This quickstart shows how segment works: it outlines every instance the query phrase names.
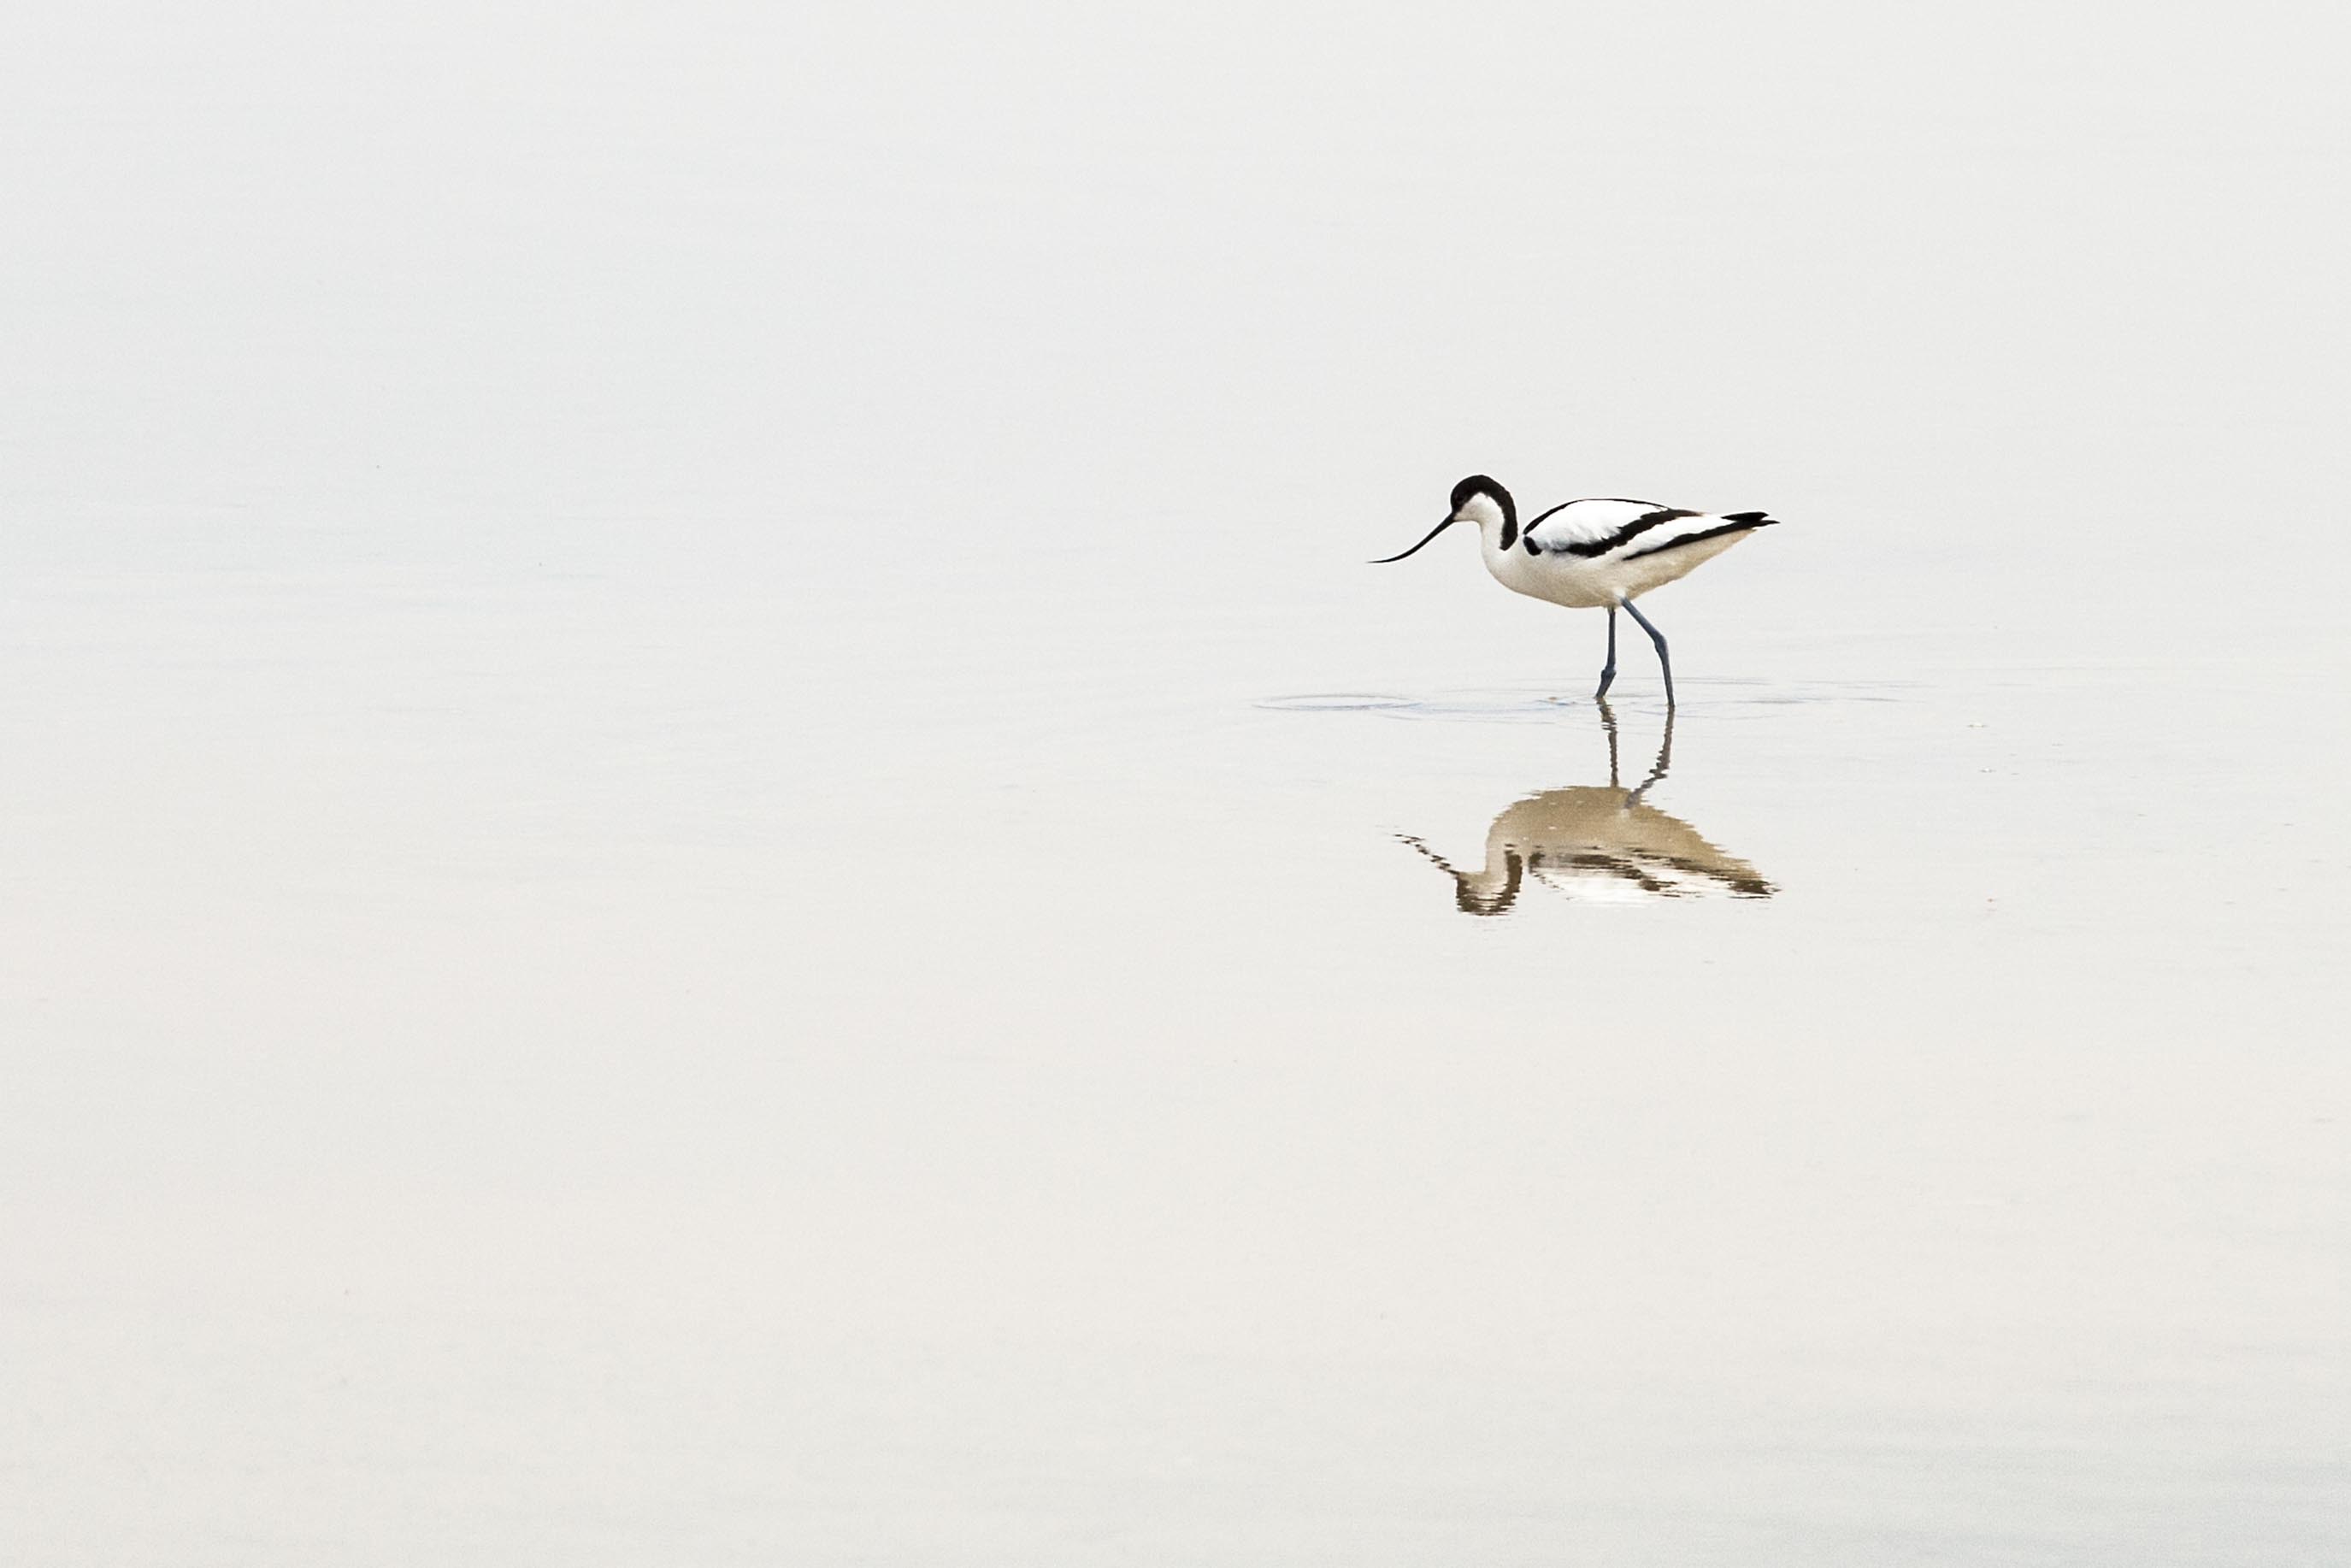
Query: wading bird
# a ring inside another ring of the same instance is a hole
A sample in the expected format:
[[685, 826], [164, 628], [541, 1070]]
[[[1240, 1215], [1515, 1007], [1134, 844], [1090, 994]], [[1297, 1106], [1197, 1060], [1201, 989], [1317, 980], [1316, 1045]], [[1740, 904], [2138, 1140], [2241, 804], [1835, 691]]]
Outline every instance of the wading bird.
[[1428, 535], [1409, 549], [1372, 564], [1396, 562], [1416, 552], [1457, 521], [1470, 521], [1481, 535], [1483, 560], [1494, 579], [1517, 592], [1571, 608], [1608, 609], [1608, 653], [1595, 696], [1605, 696], [1616, 671], [1616, 611], [1622, 607], [1646, 633], [1656, 649], [1669, 708], [1675, 700], [1667, 640], [1632, 601], [1641, 595], [1678, 579], [1756, 530], [1779, 521], [1760, 511], [1715, 515], [1618, 497], [1580, 499], [1553, 507], [1520, 527], [1510, 493], [1492, 478], [1479, 474], [1464, 479], [1452, 489], [1449, 513]]

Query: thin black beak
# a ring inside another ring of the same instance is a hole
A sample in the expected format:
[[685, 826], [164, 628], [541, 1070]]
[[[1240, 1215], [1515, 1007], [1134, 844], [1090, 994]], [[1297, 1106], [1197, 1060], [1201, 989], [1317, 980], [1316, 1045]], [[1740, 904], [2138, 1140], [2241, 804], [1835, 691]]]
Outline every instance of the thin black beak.
[[1370, 562], [1370, 564], [1386, 564], [1400, 560], [1415, 553], [1440, 534], [1458, 518], [1454, 516], [1449, 515], [1419, 542], [1400, 554]]

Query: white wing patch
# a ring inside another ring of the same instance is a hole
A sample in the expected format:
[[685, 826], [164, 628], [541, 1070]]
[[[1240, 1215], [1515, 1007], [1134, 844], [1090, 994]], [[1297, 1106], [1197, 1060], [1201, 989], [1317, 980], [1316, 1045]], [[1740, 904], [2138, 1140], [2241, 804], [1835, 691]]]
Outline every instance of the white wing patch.
[[1537, 517], [1521, 544], [1531, 556], [1563, 556], [1586, 559], [1629, 560], [1688, 545], [1770, 525], [1772, 520], [1761, 512], [1723, 515], [1701, 513], [1621, 497], [1570, 502]]
[[1524, 535], [1509, 540], [1486, 557], [1489, 573], [1512, 591], [1570, 608], [1588, 608], [1624, 603], [1677, 580], [1775, 520], [1763, 512], [1701, 513], [1630, 498], [1608, 497], [1573, 501], [1536, 516]]
[[1535, 551], [1588, 553], [1574, 547], [1596, 545], [1617, 535], [1642, 517], [1667, 509], [1656, 503], [1627, 498], [1609, 497], [1571, 501], [1541, 515], [1528, 526], [1524, 539]]

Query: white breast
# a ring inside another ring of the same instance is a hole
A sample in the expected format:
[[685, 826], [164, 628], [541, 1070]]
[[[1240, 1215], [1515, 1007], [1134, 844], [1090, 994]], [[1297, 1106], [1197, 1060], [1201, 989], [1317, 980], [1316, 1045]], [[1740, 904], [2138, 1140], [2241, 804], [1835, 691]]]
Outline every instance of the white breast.
[[1605, 507], [1637, 515], [1648, 503], [1575, 503], [1530, 531], [1536, 548], [1531, 553], [1522, 538], [1507, 550], [1500, 548], [1499, 530], [1484, 531], [1484, 559], [1490, 575], [1512, 591], [1570, 608], [1604, 607], [1635, 598], [1676, 580], [1748, 537], [1751, 528], [1713, 533], [1729, 520], [1714, 515], [1690, 514], [1632, 535], [1622, 545], [1595, 555], [1578, 554], [1565, 547], [1601, 540], [1631, 518], [1576, 515]]

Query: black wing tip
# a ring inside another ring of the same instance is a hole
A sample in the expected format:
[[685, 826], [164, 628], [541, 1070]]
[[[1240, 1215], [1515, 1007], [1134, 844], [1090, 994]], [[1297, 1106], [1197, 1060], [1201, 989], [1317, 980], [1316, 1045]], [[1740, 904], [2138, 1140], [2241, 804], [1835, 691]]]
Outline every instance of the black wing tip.
[[1769, 517], [1765, 511], [1749, 511], [1720, 515], [1728, 521], [1752, 527], [1772, 526], [1782, 520]]
[[1621, 559], [1636, 559], [1731, 535], [1742, 535], [1777, 521], [1760, 513], [1730, 517], [1716, 526], [1683, 535], [1645, 548], [1629, 550]]

